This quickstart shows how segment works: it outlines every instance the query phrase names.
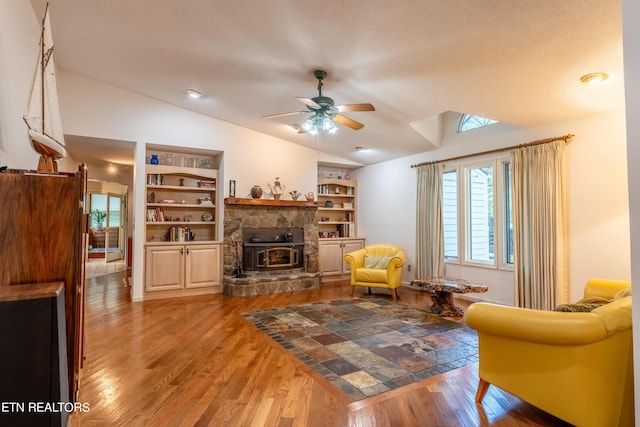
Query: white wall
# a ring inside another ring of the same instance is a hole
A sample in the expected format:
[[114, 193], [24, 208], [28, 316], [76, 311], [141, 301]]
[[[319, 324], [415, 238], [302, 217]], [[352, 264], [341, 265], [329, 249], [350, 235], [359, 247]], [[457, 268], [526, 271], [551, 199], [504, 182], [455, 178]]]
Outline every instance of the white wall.
[[[439, 150], [363, 167], [354, 172], [353, 177], [358, 180], [358, 216], [360, 234], [370, 243], [388, 241], [401, 245], [407, 250], [410, 265], [415, 263], [415, 224], [416, 174], [412, 164], [493, 149], [571, 133], [576, 135], [568, 147], [568, 171], [569, 191], [568, 200], [570, 301], [581, 298], [584, 282], [591, 277], [605, 277], [630, 280], [630, 248], [627, 186], [625, 117], [622, 109], [575, 120], [527, 129], [521, 129], [501, 124], [462, 134], [455, 134], [456, 115], [445, 114], [443, 142]], [[513, 304], [513, 273], [473, 267], [447, 265], [446, 272], [453, 276], [485, 282], [490, 286], [490, 292], [475, 297], [507, 304]], [[403, 282], [407, 283], [414, 278], [414, 269], [410, 272], [405, 269]]]
[[27, 100], [37, 60], [38, 41], [40, 36], [39, 23], [29, 1], [25, 0], [17, 1], [0, 1], [0, 166], [7, 166], [18, 169], [36, 169], [39, 156], [32, 147], [27, 135], [27, 128], [22, 118], [26, 110]]

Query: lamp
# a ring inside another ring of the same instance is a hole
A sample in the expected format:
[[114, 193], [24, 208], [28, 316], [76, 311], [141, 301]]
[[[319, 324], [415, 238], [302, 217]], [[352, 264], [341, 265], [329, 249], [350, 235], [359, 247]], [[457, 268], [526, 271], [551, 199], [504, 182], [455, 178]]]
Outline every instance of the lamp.
[[313, 135], [317, 135], [320, 131], [324, 131], [330, 134], [334, 134], [337, 130], [337, 127], [333, 121], [331, 115], [326, 112], [322, 112], [318, 111], [313, 115], [306, 119], [302, 124], [302, 130]]

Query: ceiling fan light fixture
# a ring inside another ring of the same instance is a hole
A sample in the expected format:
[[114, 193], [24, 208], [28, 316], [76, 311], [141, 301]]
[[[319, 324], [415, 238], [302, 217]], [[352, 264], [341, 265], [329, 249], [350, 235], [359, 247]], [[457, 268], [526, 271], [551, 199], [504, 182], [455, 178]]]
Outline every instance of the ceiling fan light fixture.
[[302, 124], [301, 126], [303, 131], [308, 132], [309, 132], [313, 129], [314, 125], [312, 118], [307, 118]]

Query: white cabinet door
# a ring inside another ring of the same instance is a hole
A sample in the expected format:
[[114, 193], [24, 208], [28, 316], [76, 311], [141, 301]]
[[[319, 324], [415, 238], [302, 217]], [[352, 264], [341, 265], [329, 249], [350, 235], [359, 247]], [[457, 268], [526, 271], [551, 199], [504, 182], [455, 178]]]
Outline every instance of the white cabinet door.
[[350, 273], [350, 269], [348, 264], [344, 262], [344, 255], [350, 252], [364, 248], [364, 239], [351, 239], [347, 240], [337, 239], [325, 239], [319, 243], [319, 252], [320, 270], [324, 276], [331, 275], [341, 275]]
[[216, 245], [195, 245], [193, 246], [187, 246], [186, 250], [185, 277], [185, 288], [193, 288], [211, 286], [220, 286], [220, 246]]
[[[351, 252], [364, 248], [364, 240], [345, 240], [343, 243], [343, 260], [345, 255]], [[350, 265], [343, 261], [343, 274], [350, 273]]]
[[146, 248], [145, 287], [145, 291], [160, 291], [181, 289], [183, 285], [184, 272], [183, 269], [184, 263], [183, 259], [184, 253], [184, 245], [177, 245], [175, 246], [150, 246]]
[[342, 274], [343, 265], [342, 254], [342, 240], [330, 240], [320, 242], [319, 247], [319, 262], [320, 270], [323, 275], [337, 275]]

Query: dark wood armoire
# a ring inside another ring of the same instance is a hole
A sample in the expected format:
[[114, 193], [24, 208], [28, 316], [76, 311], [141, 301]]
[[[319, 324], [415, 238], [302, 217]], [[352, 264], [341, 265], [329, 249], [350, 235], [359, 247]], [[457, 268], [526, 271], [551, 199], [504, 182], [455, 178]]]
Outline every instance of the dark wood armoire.
[[[64, 324], [65, 333], [60, 332], [57, 336], [66, 336], [66, 349], [64, 356], [67, 365], [68, 401], [75, 402], [78, 388], [79, 374], [83, 356], [85, 249], [88, 217], [85, 211], [86, 179], [86, 169], [83, 164], [76, 173], [41, 174], [32, 171], [10, 170], [0, 173], [0, 291], [8, 291], [14, 297], [0, 300], [0, 328], [4, 328], [5, 336], [11, 336], [11, 327], [15, 328], [17, 316], [29, 316], [36, 304], [23, 304], [18, 307], [10, 306], [21, 300], [20, 291], [29, 294], [33, 285], [59, 282], [63, 282]], [[38, 323], [24, 321], [25, 328], [19, 335], [31, 334], [35, 337], [42, 336], [44, 331], [29, 330], [29, 328], [38, 328]], [[0, 352], [11, 352], [11, 342], [3, 342], [0, 346]], [[23, 358], [34, 357], [33, 365], [44, 359], [36, 355], [24, 354]], [[0, 390], [11, 385], [1, 383], [3, 376], [0, 372]], [[52, 325], [62, 319], [53, 319]], [[8, 368], [0, 366], [0, 370]]]

